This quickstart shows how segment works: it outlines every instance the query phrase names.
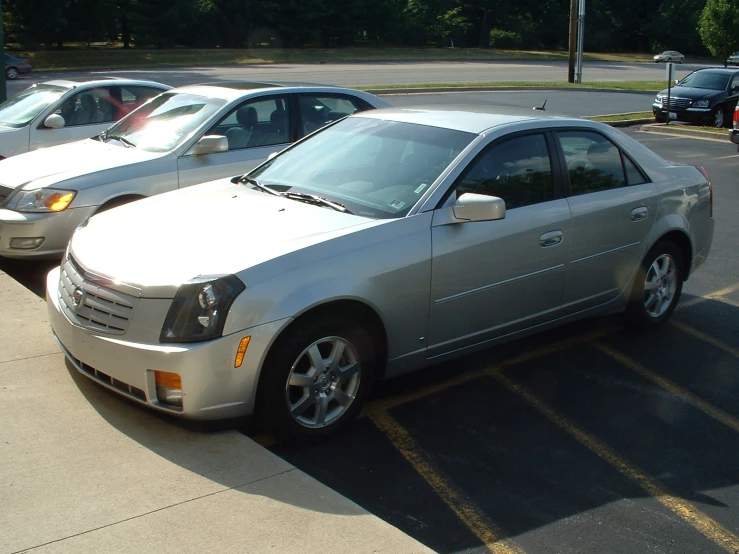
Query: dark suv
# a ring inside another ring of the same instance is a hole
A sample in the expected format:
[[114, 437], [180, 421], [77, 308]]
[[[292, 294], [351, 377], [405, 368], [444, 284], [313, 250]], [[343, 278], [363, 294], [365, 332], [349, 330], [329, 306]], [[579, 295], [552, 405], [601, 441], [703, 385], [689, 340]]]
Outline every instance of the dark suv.
[[[671, 88], [669, 106], [670, 119], [719, 127], [728, 126], [731, 119], [731, 115], [739, 99], [739, 69], [710, 68], [697, 70], [689, 74]], [[667, 122], [667, 88], [656, 95], [653, 105], [653, 113], [657, 122]]]

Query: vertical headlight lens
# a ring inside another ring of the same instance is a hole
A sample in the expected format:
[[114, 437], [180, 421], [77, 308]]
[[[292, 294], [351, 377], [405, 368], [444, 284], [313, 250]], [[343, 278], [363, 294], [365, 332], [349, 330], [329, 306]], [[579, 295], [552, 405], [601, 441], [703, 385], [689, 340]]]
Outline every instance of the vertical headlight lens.
[[194, 342], [208, 340], [221, 336], [228, 312], [234, 300], [245, 288], [244, 282], [232, 275], [227, 276], [201, 277], [181, 286], [178, 291], [170, 307], [160, 335], [160, 342]]

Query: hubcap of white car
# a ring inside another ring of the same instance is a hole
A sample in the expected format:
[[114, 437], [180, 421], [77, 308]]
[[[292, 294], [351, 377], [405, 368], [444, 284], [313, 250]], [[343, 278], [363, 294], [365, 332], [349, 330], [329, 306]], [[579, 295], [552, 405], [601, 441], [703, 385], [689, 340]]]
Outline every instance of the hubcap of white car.
[[306, 348], [294, 362], [287, 380], [285, 392], [289, 411], [294, 420], [305, 427], [314, 428], [324, 427], [336, 421], [348, 410], [355, 398], [360, 384], [361, 368], [357, 351], [351, 343], [340, 337], [333, 336], [319, 339]]
[[657, 318], [664, 314], [669, 308], [676, 292], [678, 281], [678, 275], [675, 261], [669, 254], [663, 254], [654, 260], [647, 273], [644, 285], [644, 306], [646, 311], [649, 316]]

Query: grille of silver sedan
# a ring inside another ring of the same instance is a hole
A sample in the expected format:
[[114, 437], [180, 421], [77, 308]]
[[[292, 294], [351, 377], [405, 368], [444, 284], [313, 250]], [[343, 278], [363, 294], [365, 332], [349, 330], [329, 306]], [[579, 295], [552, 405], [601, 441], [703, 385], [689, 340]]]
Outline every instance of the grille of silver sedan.
[[121, 335], [127, 331], [131, 315], [138, 301], [136, 297], [102, 287], [84, 279], [82, 271], [70, 255], [62, 265], [58, 291], [62, 307], [69, 319], [82, 327], [105, 333]]

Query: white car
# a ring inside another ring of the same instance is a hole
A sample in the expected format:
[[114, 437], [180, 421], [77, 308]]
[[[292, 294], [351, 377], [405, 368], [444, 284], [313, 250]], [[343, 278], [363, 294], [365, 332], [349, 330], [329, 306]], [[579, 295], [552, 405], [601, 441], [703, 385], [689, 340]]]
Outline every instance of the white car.
[[675, 62], [680, 64], [684, 63], [684, 55], [676, 51], [665, 51], [661, 53], [654, 56], [655, 63], [664, 62]]
[[725, 68], [729, 65], [735, 65], [739, 66], [739, 51], [735, 51], [727, 58], [724, 64]]
[[61, 257], [75, 228], [95, 213], [133, 200], [215, 179], [244, 173], [287, 145], [332, 121], [353, 113], [390, 105], [371, 94], [349, 89], [318, 85], [286, 85], [244, 82], [188, 86], [170, 90], [154, 98], [95, 138], [31, 152], [0, 161], [0, 256], [15, 258]]
[[35, 84], [0, 104], [0, 160], [21, 153], [91, 137], [99, 133], [153, 97], [172, 87], [163, 84], [147, 81], [111, 78], [79, 81], [67, 80], [55, 80]]

